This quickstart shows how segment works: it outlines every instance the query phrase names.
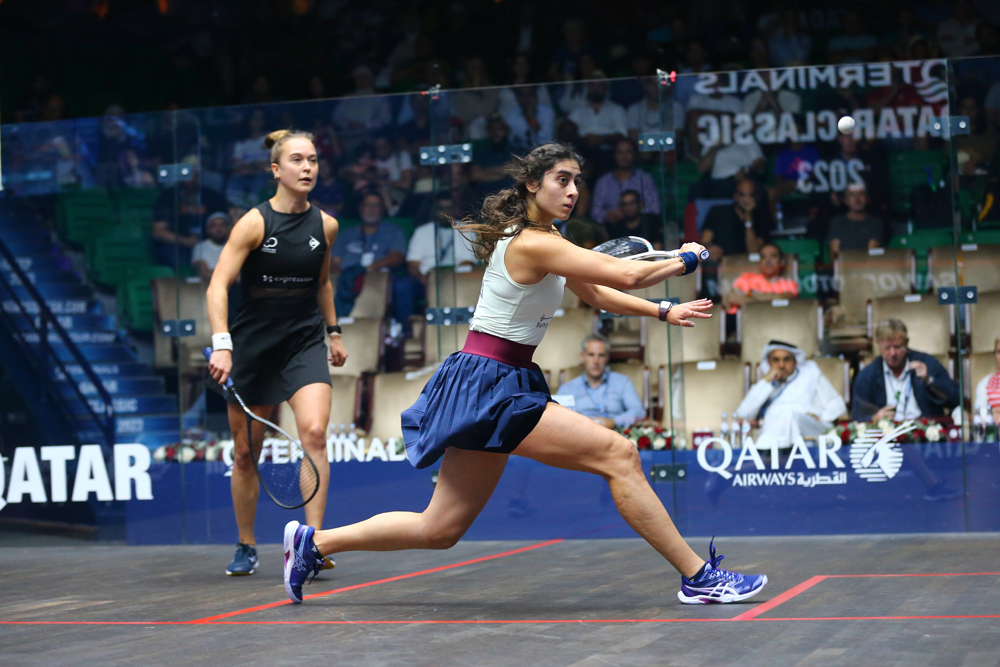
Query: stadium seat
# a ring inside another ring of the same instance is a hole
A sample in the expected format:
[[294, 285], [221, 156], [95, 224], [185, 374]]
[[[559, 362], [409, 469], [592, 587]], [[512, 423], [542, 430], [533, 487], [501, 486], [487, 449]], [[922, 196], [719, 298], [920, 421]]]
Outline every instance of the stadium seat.
[[151, 227], [154, 215], [154, 208], [161, 192], [156, 188], [121, 188], [115, 192], [115, 201], [120, 224], [127, 226], [135, 226], [147, 228]]
[[973, 354], [980, 353], [993, 352], [995, 339], [1000, 335], [1000, 291], [984, 293], [980, 292], [978, 296], [978, 303], [972, 305], [970, 309], [971, 313], [971, 350]]
[[[711, 431], [717, 434], [722, 422], [721, 417], [722, 413], [733, 414], [745, 395], [746, 378], [749, 368], [741, 361], [735, 360], [717, 361], [687, 362], [682, 365], [683, 386], [677, 388], [683, 397], [683, 404], [674, 406], [674, 418], [675, 428], [686, 433], [686, 441], [690, 447], [692, 441], [692, 433], [696, 431]], [[660, 386], [660, 397], [666, 397], [666, 387]], [[680, 379], [675, 376], [675, 381]]]
[[112, 200], [104, 189], [97, 189], [60, 194], [57, 206], [57, 221], [59, 232], [65, 240], [74, 245], [83, 245], [101, 231], [115, 224], [116, 216]]
[[383, 318], [352, 318], [348, 321], [342, 321], [342, 341], [348, 353], [348, 358], [344, 366], [335, 367], [327, 363], [331, 376], [356, 376], [366, 372], [377, 372], [381, 366], [381, 361], [384, 345], [383, 341], [384, 335]]
[[561, 317], [554, 317], [550, 322], [545, 336], [535, 352], [534, 361], [540, 368], [556, 373], [560, 370], [579, 363], [580, 346], [584, 338], [594, 332], [596, 319], [593, 311], [589, 307], [566, 311]]
[[966, 379], [965, 386], [966, 396], [970, 399], [970, 403], [975, 402], [975, 390], [979, 382], [985, 377], [998, 371], [994, 355], [992, 351], [988, 353], [984, 352], [972, 354], [969, 358], [968, 375]]
[[759, 255], [755, 253], [754, 254], [734, 255], [727, 255], [723, 257], [719, 263], [718, 270], [718, 283], [717, 288], [720, 295], [725, 296], [731, 291], [733, 284], [738, 277], [746, 272], [758, 272], [759, 266]]
[[[360, 376], [346, 375], [333, 375], [331, 377], [332, 395], [329, 425], [337, 430], [340, 425], [357, 424], [357, 401]], [[293, 437], [298, 438], [297, 427], [293, 412], [286, 401], [281, 404], [278, 424]]]
[[456, 271], [451, 268], [441, 268], [433, 270], [427, 289], [427, 303], [429, 307], [473, 307], [477, 305], [485, 269], [476, 267], [471, 270], [462, 270]]
[[128, 273], [129, 277], [117, 285], [117, 301], [119, 321], [121, 325], [134, 331], [151, 332], [154, 324], [153, 299], [151, 281], [158, 278], [167, 278], [172, 277], [173, 271], [170, 267], [150, 266], [132, 268]]
[[712, 319], [697, 319], [694, 327], [677, 327], [650, 321], [646, 345], [646, 362], [652, 370], [671, 364], [675, 365], [682, 362], [713, 360], [720, 358], [720, 346], [724, 339], [725, 311], [718, 306], [711, 309]]
[[356, 298], [354, 306], [349, 317], [353, 319], [366, 318], [375, 318], [380, 319], [385, 317], [387, 308], [391, 298], [391, 292], [389, 288], [391, 276], [387, 271], [366, 274], [363, 288]]
[[913, 294], [902, 296], [872, 299], [868, 327], [869, 337], [873, 337], [875, 328], [879, 323], [888, 319], [898, 319], [906, 325], [911, 349], [934, 355], [947, 355], [950, 349], [954, 326], [954, 306], [939, 306], [934, 295]]
[[754, 363], [760, 362], [762, 349], [771, 340], [775, 339], [790, 343], [800, 348], [808, 358], [817, 353], [822, 335], [822, 309], [817, 301], [805, 299], [781, 299], [768, 302], [756, 302], [746, 304], [737, 311], [737, 327], [738, 337], [741, 343], [741, 360]]
[[866, 320], [866, 303], [870, 299], [892, 296], [901, 296], [912, 292], [914, 284], [914, 257], [911, 250], [901, 249], [883, 249], [843, 251], [834, 263], [834, 282], [839, 292], [840, 305], [846, 316], [856, 324], [863, 324]]
[[[207, 285], [201, 282], [190, 282], [172, 277], [160, 277], [152, 280], [152, 293], [155, 325], [153, 329], [154, 355], [157, 367], [170, 367], [179, 362], [182, 375], [200, 373], [207, 363], [202, 354], [203, 349], [211, 345], [211, 328], [208, 322], [206, 296]], [[195, 320], [195, 335], [173, 338], [164, 336], [160, 329], [160, 324], [165, 320]], [[176, 341], [176, 359], [174, 351], [175, 347], [172, 341]]]
[[944, 165], [947, 159], [939, 150], [922, 150], [920, 151], [905, 151], [893, 152], [888, 156], [889, 176], [892, 194], [892, 207], [896, 212], [907, 213], [910, 209], [910, 198], [913, 188], [933, 182], [937, 186], [941, 179]]
[[131, 271], [152, 265], [149, 230], [140, 228], [115, 226], [94, 234], [87, 242], [87, 263], [93, 280], [101, 285], [116, 286], [129, 278]]
[[457, 325], [426, 325], [426, 337], [424, 365], [437, 364], [451, 354], [462, 349], [468, 336], [469, 324], [459, 324]]
[[850, 363], [843, 358], [838, 356], [829, 356], [827, 357], [820, 357], [813, 359], [817, 364], [825, 377], [843, 398], [846, 404], [850, 405]]
[[379, 437], [384, 444], [388, 438], [402, 438], [402, 432], [400, 414], [415, 402], [430, 376], [430, 372], [424, 373], [382, 373], [374, 376], [371, 403], [371, 424], [368, 432], [371, 437]]
[[[976, 286], [979, 292], [988, 292], [1000, 290], [1000, 245], [972, 245], [963, 247], [961, 271], [964, 285]], [[933, 268], [935, 275], [948, 273], [947, 282], [945, 277], [941, 276], [941, 285], [955, 285], [954, 250], [944, 253], [944, 259], [938, 267], [936, 252], [933, 257]]]

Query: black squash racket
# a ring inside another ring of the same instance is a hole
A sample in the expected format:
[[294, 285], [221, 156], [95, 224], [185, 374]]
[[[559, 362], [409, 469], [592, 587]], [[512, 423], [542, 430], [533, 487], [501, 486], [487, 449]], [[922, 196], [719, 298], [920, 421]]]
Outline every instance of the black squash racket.
[[[236, 390], [231, 377], [225, 382], [225, 391], [234, 397], [246, 415], [248, 442], [254, 467], [261, 486], [274, 503], [285, 509], [297, 509], [307, 504], [319, 490], [319, 476], [317, 467], [299, 441], [293, 438], [278, 426], [252, 412]], [[203, 349], [204, 356], [209, 359], [213, 351], [210, 347]]]
[[[662, 251], [654, 250], [651, 244], [643, 238], [635, 236], [628, 236], [605, 242], [593, 248], [594, 251], [614, 257], [624, 259], [653, 261], [677, 258], [682, 250]], [[709, 252], [705, 250], [700, 253], [700, 260], [706, 260], [709, 256]]]

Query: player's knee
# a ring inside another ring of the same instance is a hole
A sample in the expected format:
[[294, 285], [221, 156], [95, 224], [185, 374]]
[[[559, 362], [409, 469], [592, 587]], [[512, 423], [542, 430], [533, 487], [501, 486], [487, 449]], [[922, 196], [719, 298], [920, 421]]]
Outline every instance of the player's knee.
[[252, 471], [254, 467], [253, 465], [253, 461], [249, 452], [245, 447], [238, 447], [234, 449], [233, 460], [233, 465], [235, 469], [242, 471]]
[[465, 532], [465, 528], [460, 526], [450, 525], [431, 525], [426, 527], [424, 534], [426, 548], [441, 550], [448, 549], [456, 545]]
[[326, 431], [325, 425], [319, 422], [315, 422], [308, 425], [299, 431], [303, 444], [309, 445], [310, 444], [320, 443], [325, 441]]
[[633, 474], [637, 471], [641, 471], [641, 461], [638, 450], [635, 444], [626, 438], [616, 433], [611, 433], [607, 449], [607, 473], [614, 476], [623, 476]]

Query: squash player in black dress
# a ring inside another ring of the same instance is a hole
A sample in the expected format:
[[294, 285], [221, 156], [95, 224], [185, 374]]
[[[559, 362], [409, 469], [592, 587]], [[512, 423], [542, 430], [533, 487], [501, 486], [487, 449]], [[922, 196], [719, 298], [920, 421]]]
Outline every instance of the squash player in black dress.
[[[338, 222], [307, 200], [318, 179], [317, 154], [311, 134], [281, 129], [268, 135], [264, 143], [271, 151], [271, 167], [278, 187], [275, 196], [252, 209], [237, 222], [222, 252], [207, 292], [208, 315], [213, 332], [209, 370], [213, 378], [223, 384], [230, 375], [253, 413], [269, 418], [275, 406], [287, 400], [294, 413], [300, 441], [318, 467], [320, 485], [317, 494], [305, 507], [306, 524], [320, 529], [324, 516], [330, 473], [326, 459], [326, 436], [331, 404], [331, 387], [326, 361], [341, 367], [348, 357], [340, 338], [329, 275], [329, 253], [338, 233]], [[257, 566], [254, 527], [259, 489], [247, 443], [246, 420], [239, 406], [230, 402], [228, 415], [235, 443], [231, 488], [239, 537], [236, 553], [226, 572], [230, 575], [252, 575]], [[228, 290], [239, 274], [242, 300], [230, 330], [227, 320]], [[330, 334], [328, 349], [323, 333]]]

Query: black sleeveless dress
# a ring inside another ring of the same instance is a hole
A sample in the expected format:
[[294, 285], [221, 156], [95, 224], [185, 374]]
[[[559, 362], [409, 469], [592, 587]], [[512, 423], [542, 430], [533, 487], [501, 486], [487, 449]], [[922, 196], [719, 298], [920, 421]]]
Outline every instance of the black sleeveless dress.
[[242, 301], [230, 328], [234, 349], [231, 375], [236, 388], [248, 405], [275, 405], [287, 400], [301, 387], [315, 383], [330, 383], [327, 362], [328, 355], [324, 338], [324, 322], [317, 303], [318, 286], [327, 246], [320, 209], [313, 205], [303, 213], [277, 213], [267, 201], [256, 207], [264, 219], [265, 231], [263, 244], [248, 254], [240, 272]]

